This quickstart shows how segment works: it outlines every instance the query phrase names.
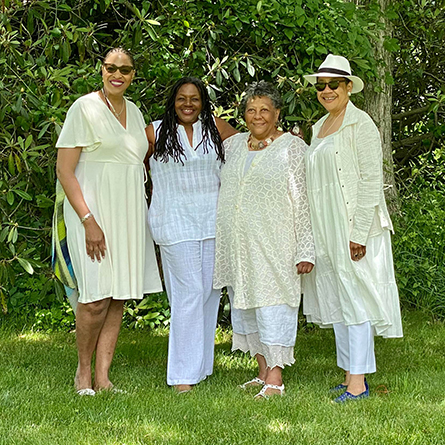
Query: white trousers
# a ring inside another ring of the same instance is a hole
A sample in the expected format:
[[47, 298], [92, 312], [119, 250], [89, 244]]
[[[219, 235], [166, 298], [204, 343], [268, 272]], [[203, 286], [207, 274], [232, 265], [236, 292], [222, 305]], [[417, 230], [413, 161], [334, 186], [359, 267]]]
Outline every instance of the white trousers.
[[249, 352], [252, 357], [259, 353], [265, 358], [267, 366], [272, 369], [277, 366], [282, 368], [286, 365], [290, 366], [295, 362], [294, 355], [294, 347], [297, 335], [298, 315], [298, 308], [294, 308], [285, 304], [272, 306], [247, 309], [237, 309], [233, 306], [234, 292], [232, 287], [227, 287], [228, 292], [231, 303], [231, 319], [233, 332], [232, 351], [239, 349], [244, 352]]
[[200, 382], [213, 372], [214, 352], [214, 342], [220, 296], [220, 290], [213, 290], [213, 279], [215, 240], [210, 239], [201, 241], [189, 241], [167, 246], [160, 246], [164, 278], [171, 311], [167, 372], [167, 383], [171, 385], [188, 384], [192, 385]]
[[367, 374], [376, 372], [376, 363], [374, 351], [374, 334], [370, 321], [360, 324], [347, 326], [343, 323], [337, 323], [333, 325], [335, 334], [337, 357], [337, 365], [344, 370], [350, 372], [350, 374]]

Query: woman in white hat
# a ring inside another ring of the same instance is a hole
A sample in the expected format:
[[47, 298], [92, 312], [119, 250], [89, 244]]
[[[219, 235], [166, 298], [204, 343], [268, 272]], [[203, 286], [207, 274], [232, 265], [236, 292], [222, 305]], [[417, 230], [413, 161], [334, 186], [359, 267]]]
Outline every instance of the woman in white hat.
[[316, 73], [303, 77], [317, 89], [317, 99], [329, 113], [314, 125], [311, 145], [306, 154], [307, 185], [316, 252], [316, 262], [314, 270], [307, 278], [303, 304], [308, 320], [324, 327], [334, 327], [338, 366], [345, 371], [345, 381], [332, 389], [344, 392], [333, 401], [338, 403], [369, 397], [369, 389], [364, 375], [376, 371], [374, 348], [374, 334], [386, 337], [402, 337], [402, 329], [397, 285], [395, 281], [390, 239], [391, 221], [386, 207], [383, 190], [382, 153], [379, 131], [369, 115], [355, 107], [349, 99], [352, 94], [363, 90], [363, 82], [359, 77], [351, 75], [350, 63], [344, 57], [329, 54]]

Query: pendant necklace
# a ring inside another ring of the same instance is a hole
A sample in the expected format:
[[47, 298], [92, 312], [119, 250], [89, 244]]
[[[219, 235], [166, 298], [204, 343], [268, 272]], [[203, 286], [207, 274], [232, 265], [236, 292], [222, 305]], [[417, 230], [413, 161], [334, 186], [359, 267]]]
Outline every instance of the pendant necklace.
[[104, 90], [103, 87], [101, 91], [106, 101], [106, 103], [108, 107], [118, 119], [119, 119], [124, 110], [125, 106], [125, 98], [122, 106], [122, 108], [119, 113], [117, 112], [116, 111], [113, 105], [109, 100], [106, 95]]

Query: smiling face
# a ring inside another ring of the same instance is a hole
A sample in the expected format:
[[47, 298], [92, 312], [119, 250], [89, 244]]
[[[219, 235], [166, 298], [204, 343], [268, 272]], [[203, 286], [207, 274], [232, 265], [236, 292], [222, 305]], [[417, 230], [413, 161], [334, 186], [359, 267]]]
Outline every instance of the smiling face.
[[134, 70], [124, 76], [118, 69], [113, 73], [107, 72], [105, 65], [114, 65], [118, 67], [125, 66], [133, 66], [132, 62], [129, 56], [121, 52], [111, 52], [104, 61], [104, 65], [102, 66], [102, 75], [104, 88], [108, 96], [116, 96], [123, 95], [126, 90], [132, 82], [134, 75]]
[[244, 117], [247, 126], [252, 135], [258, 140], [265, 140], [276, 132], [276, 125], [280, 114], [280, 110], [275, 108], [270, 98], [266, 96], [259, 97], [255, 97], [247, 102]]
[[[347, 104], [349, 100], [348, 92], [351, 92], [353, 84], [350, 81], [347, 85], [345, 82], [340, 82], [338, 88], [332, 91], [327, 84], [322, 92], [317, 91], [317, 97], [319, 101], [327, 111], [331, 114], [335, 115], [343, 111]], [[333, 80], [344, 80], [344, 78], [328, 77], [319, 77], [317, 82], [327, 83]]]
[[202, 109], [202, 101], [198, 88], [193, 84], [184, 84], [179, 89], [176, 95], [175, 102], [175, 110], [177, 117], [178, 123], [182, 125], [191, 125], [197, 121]]

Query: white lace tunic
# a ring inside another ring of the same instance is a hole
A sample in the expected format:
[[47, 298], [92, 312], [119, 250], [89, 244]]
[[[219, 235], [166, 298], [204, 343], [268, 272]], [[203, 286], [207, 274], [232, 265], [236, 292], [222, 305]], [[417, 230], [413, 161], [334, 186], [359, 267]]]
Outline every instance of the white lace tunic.
[[300, 279], [295, 265], [302, 261], [314, 262], [314, 248], [306, 190], [304, 156], [307, 146], [301, 139], [288, 133], [284, 134], [255, 156], [246, 174], [244, 172], [247, 157], [249, 153], [247, 143], [249, 132], [233, 136], [225, 141], [226, 159], [221, 172], [221, 187], [218, 204], [216, 235], [216, 251], [214, 281], [214, 287], [231, 286], [234, 290], [234, 308], [242, 309], [287, 304], [293, 307], [298, 307], [300, 300]]

